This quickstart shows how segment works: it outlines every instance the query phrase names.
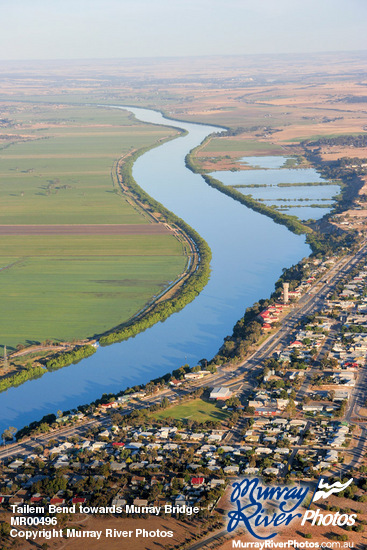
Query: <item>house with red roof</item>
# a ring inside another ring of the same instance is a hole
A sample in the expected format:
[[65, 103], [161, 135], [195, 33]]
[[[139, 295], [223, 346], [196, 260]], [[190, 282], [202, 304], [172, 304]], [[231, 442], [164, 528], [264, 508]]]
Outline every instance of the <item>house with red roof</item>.
[[86, 502], [86, 498], [82, 497], [74, 497], [72, 500], [72, 504], [84, 504]]
[[50, 504], [59, 505], [61, 505], [65, 503], [65, 499], [57, 497], [54, 497], [50, 499]]
[[31, 497], [30, 502], [33, 503], [37, 504], [38, 503], [43, 502], [41, 501], [45, 498], [39, 495], [35, 495]]
[[205, 479], [204, 477], [193, 477], [191, 480], [191, 485], [196, 488], [204, 485]]
[[288, 347], [299, 348], [303, 346], [302, 342], [301, 342], [297, 340], [296, 340], [288, 345], [290, 346]]

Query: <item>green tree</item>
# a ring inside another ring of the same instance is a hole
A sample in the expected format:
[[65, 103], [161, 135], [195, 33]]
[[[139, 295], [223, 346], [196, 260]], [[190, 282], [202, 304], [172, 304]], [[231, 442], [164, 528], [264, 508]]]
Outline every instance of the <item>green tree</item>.
[[12, 441], [17, 430], [15, 427], [11, 426], [9, 428], [5, 429], [2, 435], [3, 442], [5, 443], [5, 441]]

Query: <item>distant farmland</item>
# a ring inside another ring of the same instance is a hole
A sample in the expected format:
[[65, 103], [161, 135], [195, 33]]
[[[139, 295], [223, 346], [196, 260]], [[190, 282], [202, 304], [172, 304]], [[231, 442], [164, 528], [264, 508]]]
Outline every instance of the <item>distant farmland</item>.
[[123, 111], [90, 107], [23, 105], [12, 106], [12, 126], [0, 129], [0, 189], [1, 195], [0, 218], [0, 295], [2, 315], [0, 319], [0, 352], [3, 345], [13, 349], [16, 345], [47, 340], [70, 340], [83, 338], [103, 332], [127, 320], [184, 270], [186, 263], [183, 246], [170, 232], [152, 223], [146, 214], [123, 198], [111, 174], [116, 160], [133, 149], [149, 146], [166, 137], [177, 134], [175, 130], [142, 124]]

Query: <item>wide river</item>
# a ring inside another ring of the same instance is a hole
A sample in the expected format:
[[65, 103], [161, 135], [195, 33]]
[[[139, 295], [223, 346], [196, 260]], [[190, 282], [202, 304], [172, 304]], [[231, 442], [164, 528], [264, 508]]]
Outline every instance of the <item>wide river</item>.
[[269, 296], [283, 268], [292, 265], [309, 254], [310, 250], [303, 236], [296, 236], [283, 226], [275, 224], [272, 220], [251, 210], [207, 185], [200, 175], [195, 175], [184, 166], [185, 155], [209, 134], [220, 129], [209, 126], [168, 120], [156, 111], [128, 107], [142, 121], [179, 127], [188, 130], [188, 135], [178, 138], [148, 152], [138, 159], [134, 166], [133, 174], [138, 184], [152, 196], [195, 228], [208, 243], [213, 253], [210, 281], [201, 294], [181, 311], [133, 338], [106, 348], [100, 348], [92, 357], [34, 380], [0, 394], [0, 433], [10, 425], [19, 428], [49, 413], [68, 409], [93, 401], [104, 393], [115, 392], [132, 385], [145, 383], [186, 363], [193, 365], [203, 358], [212, 358], [246, 308], [259, 299]]

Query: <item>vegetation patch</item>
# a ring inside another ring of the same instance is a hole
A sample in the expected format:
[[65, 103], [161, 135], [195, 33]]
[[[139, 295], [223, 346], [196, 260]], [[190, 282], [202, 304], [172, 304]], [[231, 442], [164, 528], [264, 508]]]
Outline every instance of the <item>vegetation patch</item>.
[[194, 399], [194, 400], [168, 408], [151, 414], [154, 419], [163, 419], [172, 418], [176, 420], [189, 420], [198, 422], [215, 421], [223, 421], [230, 415], [226, 411], [221, 409], [218, 404], [200, 399]]

